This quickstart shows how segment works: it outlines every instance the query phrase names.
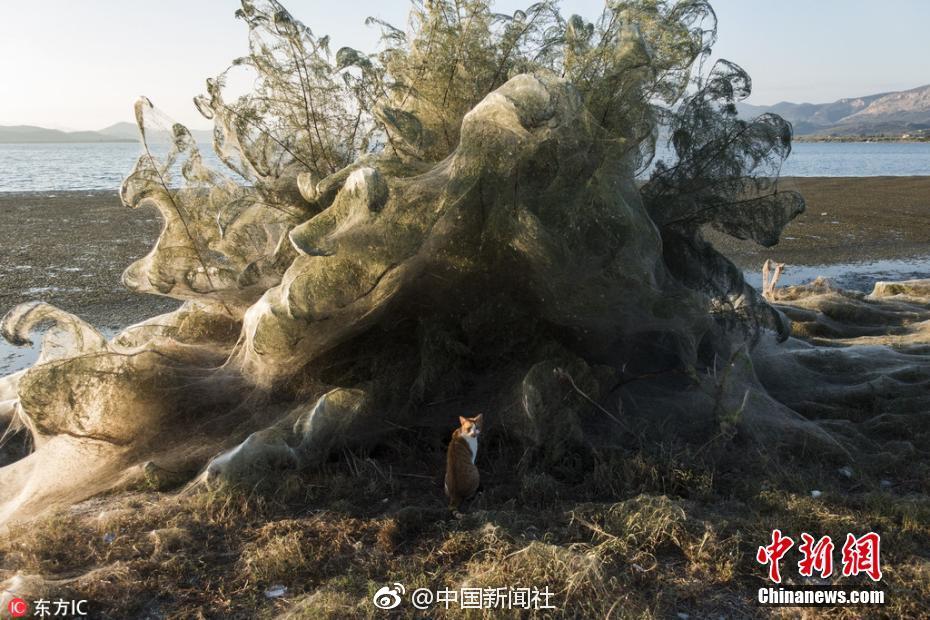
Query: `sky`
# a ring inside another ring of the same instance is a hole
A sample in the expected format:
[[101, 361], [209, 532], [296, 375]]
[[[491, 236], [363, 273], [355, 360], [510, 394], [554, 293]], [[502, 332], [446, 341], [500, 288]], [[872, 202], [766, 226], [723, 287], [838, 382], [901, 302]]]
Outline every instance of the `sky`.
[[[194, 109], [191, 98], [204, 91], [204, 79], [222, 71], [233, 58], [247, 53], [246, 26], [233, 16], [238, 0], [30, 0], [0, 0], [0, 125], [29, 124], [69, 130], [99, 129], [119, 121], [132, 121], [132, 104], [139, 95], [146, 95], [169, 116], [196, 129], [210, 126]], [[760, 105], [785, 101], [822, 103], [848, 97], [905, 89], [930, 83], [930, 2], [917, 0], [711, 0], [720, 21], [714, 55], [741, 64], [752, 75], [754, 90], [748, 102]], [[363, 23], [369, 14], [403, 26], [408, 0], [283, 0], [289, 11], [319, 35], [330, 34], [334, 51], [343, 45], [374, 51], [379, 32]], [[561, 0], [562, 12], [592, 19], [601, 11], [603, 0]], [[498, 0], [496, 10], [508, 13], [532, 1]]]

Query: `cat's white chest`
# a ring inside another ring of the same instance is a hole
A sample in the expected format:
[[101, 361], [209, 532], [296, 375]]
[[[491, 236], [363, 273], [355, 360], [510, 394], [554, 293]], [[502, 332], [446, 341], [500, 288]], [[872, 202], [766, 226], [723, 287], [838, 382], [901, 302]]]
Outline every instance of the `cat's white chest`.
[[473, 437], [465, 435], [464, 437], [469, 447], [471, 454], [471, 460], [473, 464], [475, 463], [478, 445], [478, 441], [476, 437]]

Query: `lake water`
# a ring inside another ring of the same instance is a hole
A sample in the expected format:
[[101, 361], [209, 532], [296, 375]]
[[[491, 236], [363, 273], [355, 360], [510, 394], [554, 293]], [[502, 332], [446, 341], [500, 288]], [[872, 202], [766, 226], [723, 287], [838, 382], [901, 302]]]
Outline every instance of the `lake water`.
[[[0, 192], [93, 190], [98, 189], [118, 189], [123, 179], [131, 170], [142, 151], [139, 143], [88, 143], [84, 144], [0, 144]], [[201, 145], [204, 162], [209, 166], [219, 170], [225, 169], [208, 145]], [[156, 157], [164, 153], [167, 145], [155, 145], [152, 150]]]
[[[893, 259], [824, 265], [787, 265], [778, 282], [778, 286], [789, 286], [809, 283], [818, 277], [828, 278], [833, 285], [843, 289], [868, 293], [872, 291], [876, 282], [930, 278], [930, 256], [916, 256], [900, 259]], [[761, 271], [745, 270], [744, 274], [748, 283], [757, 289], [761, 289]]]
[[[0, 192], [117, 189], [123, 178], [131, 169], [140, 152], [140, 145], [133, 143], [95, 143], [91, 144], [0, 144]], [[930, 175], [930, 143], [795, 143], [792, 154], [785, 163], [782, 172], [783, 176], [915, 176]], [[219, 170], [225, 170], [208, 145], [201, 145], [205, 163]]]
[[855, 176], [930, 176], [930, 142], [911, 142], [895, 143], [889, 142], [867, 143], [861, 142], [839, 143], [807, 143], [799, 142], [792, 145], [792, 152], [781, 171], [784, 176], [821, 176], [832, 177]]
[[[897, 176], [930, 176], [930, 142], [847, 142], [795, 142], [792, 146], [792, 152], [782, 167], [781, 176], [818, 177]], [[657, 149], [657, 158], [669, 160], [671, 151], [661, 143]]]

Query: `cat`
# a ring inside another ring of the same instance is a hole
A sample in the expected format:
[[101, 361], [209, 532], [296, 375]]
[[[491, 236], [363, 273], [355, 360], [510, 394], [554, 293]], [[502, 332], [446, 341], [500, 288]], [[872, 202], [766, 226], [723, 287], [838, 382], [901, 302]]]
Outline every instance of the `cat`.
[[462, 502], [474, 496], [479, 487], [480, 479], [479, 471], [474, 463], [477, 455], [478, 443], [482, 428], [482, 414], [471, 418], [459, 417], [460, 427], [454, 431], [448, 447], [445, 481], [445, 492], [449, 499], [449, 508], [453, 513], [457, 512]]

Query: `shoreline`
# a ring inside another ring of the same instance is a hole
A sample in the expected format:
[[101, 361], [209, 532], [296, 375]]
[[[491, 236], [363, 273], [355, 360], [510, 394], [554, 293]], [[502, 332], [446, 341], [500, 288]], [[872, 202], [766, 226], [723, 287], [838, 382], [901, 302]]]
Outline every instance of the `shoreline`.
[[815, 143], [903, 143], [923, 143], [930, 142], [930, 137], [903, 138], [899, 136], [893, 137], [871, 136], [854, 136], [850, 137], [838, 136], [818, 136], [814, 135], [808, 136], [803, 135], [799, 136], [796, 135], [792, 137], [792, 142]]
[[[77, 315], [102, 331], [111, 334], [140, 321], [174, 310], [182, 303], [173, 299], [128, 291], [119, 280], [124, 268], [149, 252], [161, 230], [161, 218], [154, 209], [134, 210], [121, 206], [117, 190], [0, 192], [0, 312], [5, 313], [20, 302], [44, 301]], [[807, 200], [807, 210], [785, 228], [780, 243], [770, 249], [705, 229], [706, 238], [745, 271], [751, 284], [758, 285], [758, 273], [766, 258], [787, 264], [783, 285], [816, 276], [821, 270], [847, 288], [869, 289], [873, 280], [930, 277], [930, 176], [886, 177], [783, 177], [778, 183], [783, 190], [800, 190]], [[0, 342], [0, 374], [6, 374], [36, 353], [26, 348], [14, 348]]]
[[119, 278], [126, 267], [149, 252], [161, 230], [161, 218], [154, 209], [133, 210], [122, 206], [116, 190], [84, 190], [0, 193], [0, 282], [0, 312], [5, 313], [17, 304], [28, 301], [45, 301], [81, 317], [99, 329], [115, 330], [176, 308], [181, 303], [168, 298], [134, 293], [123, 286]]
[[744, 270], [758, 271], [768, 258], [789, 266], [821, 266], [841, 264], [859, 264], [891, 260], [910, 259], [930, 256], [930, 176], [878, 176], [874, 177], [784, 177], [779, 180], [779, 189], [800, 191], [806, 200], [806, 211], [786, 226], [778, 244], [767, 249], [750, 241], [738, 240], [711, 229], [705, 229], [707, 239]]

